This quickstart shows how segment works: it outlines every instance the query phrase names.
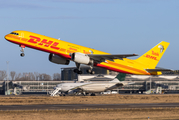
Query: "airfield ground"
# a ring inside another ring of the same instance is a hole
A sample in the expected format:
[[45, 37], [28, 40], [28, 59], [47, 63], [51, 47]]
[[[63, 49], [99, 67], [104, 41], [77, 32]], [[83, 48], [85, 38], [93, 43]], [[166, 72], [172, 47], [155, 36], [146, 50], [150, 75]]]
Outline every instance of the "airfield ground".
[[[147, 120], [149, 116], [151, 120], [166, 120], [170, 119], [177, 120], [179, 119], [179, 108], [137, 108], [115, 109], [108, 109], [103, 108], [99, 109], [89, 109], [67, 110], [41, 110], [13, 111], [0, 111], [0, 120], [12, 120], [16, 119], [21, 120], [29, 120], [34, 119], [38, 120], [55, 119], [53, 120], [62, 119], [76, 119], [80, 120], [85, 119], [89, 120], [94, 119], [103, 119], [132, 120]], [[165, 95], [116, 95], [94, 96], [70, 96], [60, 97], [38, 96], [0, 96], [0, 105], [22, 105], [43, 104], [117, 104], [138, 103], [179, 103], [179, 95], [175, 94], [171, 95], [163, 94]]]
[[60, 96], [56, 97], [44, 96], [31, 96], [27, 95], [17, 96], [0, 96], [0, 105], [22, 105], [39, 104], [115, 104], [140, 103], [179, 103], [179, 95], [177, 94], [166, 94], [156, 95], [158, 94], [150, 95], [125, 95], [116, 94], [112, 95], [96, 96]]

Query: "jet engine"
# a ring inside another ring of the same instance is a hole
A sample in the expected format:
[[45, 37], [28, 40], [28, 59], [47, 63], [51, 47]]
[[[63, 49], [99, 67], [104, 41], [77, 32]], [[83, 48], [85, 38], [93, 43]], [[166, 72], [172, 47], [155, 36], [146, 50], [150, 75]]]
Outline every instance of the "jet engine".
[[55, 54], [51, 54], [51, 52], [49, 56], [49, 61], [50, 61], [54, 63], [59, 64], [67, 65], [71, 62], [70, 61], [66, 59]]
[[71, 56], [72, 60], [75, 62], [82, 64], [87, 64], [87, 65], [91, 63], [93, 61], [91, 61], [89, 56], [81, 53], [73, 53]]

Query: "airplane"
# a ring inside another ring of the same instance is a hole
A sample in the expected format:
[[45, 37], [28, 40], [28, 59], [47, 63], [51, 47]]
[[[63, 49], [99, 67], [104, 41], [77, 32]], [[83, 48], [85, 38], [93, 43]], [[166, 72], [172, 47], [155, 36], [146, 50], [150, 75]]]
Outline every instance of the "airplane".
[[137, 54], [116, 54], [114, 55], [104, 52], [90, 48], [71, 43], [57, 39], [56, 39], [42, 35], [27, 31], [17, 30], [18, 31], [14, 31], [9, 34], [5, 35], [5, 39], [10, 42], [17, 44], [21, 47], [21, 52], [23, 53], [19, 54], [23, 57], [25, 55], [24, 52], [24, 47], [28, 47], [46, 52], [50, 53], [49, 56], [49, 61], [50, 61], [57, 64], [67, 65], [71, 62], [69, 61], [74, 61], [76, 65], [76, 69], [74, 69], [74, 72], [78, 74], [82, 74], [82, 71], [80, 69], [80, 65], [83, 64], [91, 66], [89, 67], [91, 68], [86, 71], [89, 73], [94, 75], [93, 66], [99, 67], [118, 72], [127, 74], [144, 75], [158, 75], [162, 74], [162, 71], [172, 71], [168, 69], [157, 69], [155, 68], [163, 55], [167, 48], [170, 43], [163, 41], [158, 44], [147, 52], [138, 58], [133, 60], [131, 59], [126, 58], [128, 57], [137, 56]]
[[91, 95], [95, 95], [95, 93], [105, 92], [106, 91], [115, 89], [125, 85], [134, 84], [134, 82], [128, 82], [124, 81], [126, 76], [127, 75], [123, 73], [119, 73], [112, 81], [106, 82], [95, 82], [79, 83], [63, 83], [59, 84], [55, 87], [53, 92], [49, 94], [51, 94], [51, 96], [55, 96], [60, 90], [61, 93], [65, 93], [63, 95], [69, 94], [67, 95], [73, 95], [78, 93], [82, 93], [84, 95], [89, 95], [87, 94], [91, 93]]

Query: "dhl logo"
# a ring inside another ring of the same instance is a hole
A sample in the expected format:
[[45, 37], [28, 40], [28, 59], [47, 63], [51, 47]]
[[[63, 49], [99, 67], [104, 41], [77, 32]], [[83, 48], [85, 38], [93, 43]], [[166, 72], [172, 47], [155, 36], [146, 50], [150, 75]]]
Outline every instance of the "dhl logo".
[[144, 57], [151, 59], [158, 61], [157, 58], [157, 57], [150, 55], [146, 54], [146, 56]]
[[38, 37], [33, 36], [29, 36], [31, 38], [26, 42], [34, 43], [35, 44], [39, 43], [37, 44], [42, 46], [43, 44], [45, 47], [49, 47], [50, 45], [50, 48], [54, 49], [59, 50], [60, 48], [56, 46], [60, 43], [57, 42], [49, 41], [45, 39], [44, 38], [41, 42], [41, 39]]
[[[72, 53], [77, 52], [79, 51], [75, 48], [70, 47], [69, 49], [62, 48], [58, 47], [59, 43], [60, 42], [55, 42], [50, 40], [44, 39], [41, 40], [41, 38], [34, 36], [30, 35], [30, 37], [29, 35], [30, 39], [22, 38], [20, 39], [22, 40], [30, 43], [37, 44], [41, 46], [49, 47], [53, 49], [58, 50], [62, 52]], [[83, 53], [87, 54], [91, 54], [90, 53], [85, 51], [84, 49], [83, 52]]]

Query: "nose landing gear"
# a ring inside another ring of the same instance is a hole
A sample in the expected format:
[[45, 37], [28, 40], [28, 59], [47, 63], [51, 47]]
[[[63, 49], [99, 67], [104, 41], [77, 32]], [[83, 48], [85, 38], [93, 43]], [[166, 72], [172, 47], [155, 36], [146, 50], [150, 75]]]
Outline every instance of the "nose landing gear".
[[21, 49], [20, 51], [23, 52], [19, 55], [22, 57], [24, 57], [25, 56], [24, 51], [25, 46], [24, 45], [20, 45]]
[[21, 53], [20, 56], [23, 57], [26, 55], [23, 53]]

